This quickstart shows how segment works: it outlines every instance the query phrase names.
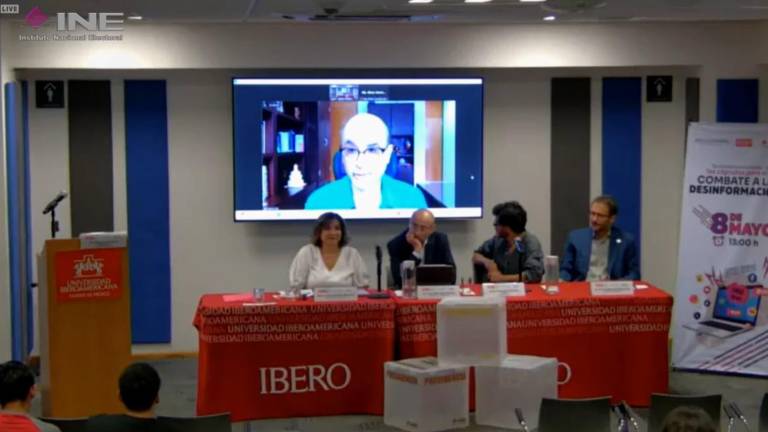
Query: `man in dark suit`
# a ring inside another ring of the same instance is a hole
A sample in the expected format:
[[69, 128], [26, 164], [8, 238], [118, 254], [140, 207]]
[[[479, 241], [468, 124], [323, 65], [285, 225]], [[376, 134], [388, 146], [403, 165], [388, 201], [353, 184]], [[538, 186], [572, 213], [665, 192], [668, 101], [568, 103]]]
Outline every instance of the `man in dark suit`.
[[390, 259], [390, 269], [396, 288], [400, 288], [402, 284], [400, 273], [400, 265], [403, 261], [412, 260], [418, 265], [423, 264], [442, 264], [455, 266], [447, 234], [435, 231], [436, 227], [434, 215], [428, 209], [419, 209], [412, 214], [408, 228], [388, 242], [387, 246]]
[[560, 278], [565, 281], [604, 280], [640, 280], [639, 260], [637, 247], [633, 236], [613, 226], [618, 212], [618, 206], [613, 198], [607, 195], [595, 198], [592, 202], [590, 208], [590, 227], [572, 231], [568, 236], [560, 269]]

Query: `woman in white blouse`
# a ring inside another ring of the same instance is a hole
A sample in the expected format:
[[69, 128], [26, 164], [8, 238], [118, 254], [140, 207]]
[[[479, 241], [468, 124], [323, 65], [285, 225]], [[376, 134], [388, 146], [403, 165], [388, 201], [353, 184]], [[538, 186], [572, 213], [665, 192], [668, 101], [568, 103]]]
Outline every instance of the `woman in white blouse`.
[[348, 237], [344, 221], [339, 214], [328, 212], [320, 216], [314, 229], [311, 243], [302, 247], [294, 258], [289, 271], [289, 278], [291, 290], [312, 289], [316, 287], [353, 286], [360, 288], [367, 288], [369, 283], [367, 268], [359, 252], [354, 248], [347, 245]]

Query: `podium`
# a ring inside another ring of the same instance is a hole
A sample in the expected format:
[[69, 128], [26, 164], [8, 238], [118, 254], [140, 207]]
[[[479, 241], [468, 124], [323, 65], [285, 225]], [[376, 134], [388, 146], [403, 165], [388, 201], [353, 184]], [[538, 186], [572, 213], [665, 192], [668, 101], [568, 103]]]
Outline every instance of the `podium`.
[[124, 411], [118, 396], [118, 379], [121, 372], [131, 361], [131, 327], [128, 255], [127, 248], [81, 249], [79, 239], [53, 239], [47, 241], [38, 260], [40, 346], [42, 409], [43, 416], [61, 418], [83, 417], [103, 413], [118, 413]]

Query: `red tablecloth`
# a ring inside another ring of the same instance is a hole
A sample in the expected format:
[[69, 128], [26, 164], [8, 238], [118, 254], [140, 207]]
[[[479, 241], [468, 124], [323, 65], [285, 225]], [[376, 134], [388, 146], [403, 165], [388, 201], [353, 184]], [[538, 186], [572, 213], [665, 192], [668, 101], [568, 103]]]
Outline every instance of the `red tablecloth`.
[[394, 357], [394, 319], [395, 305], [392, 300], [362, 300], [346, 303], [317, 303], [310, 301], [278, 301], [270, 305], [244, 306], [243, 299], [218, 295], [205, 295], [200, 300], [194, 322], [199, 332], [199, 357], [197, 415], [203, 415], [230, 411], [233, 421], [255, 419], [347, 414], [383, 414], [383, 364]]
[[[559, 396], [565, 398], [593, 397], [611, 395], [615, 401], [626, 400], [630, 405], [647, 406], [652, 392], [666, 392], [668, 388], [668, 335], [672, 306], [672, 296], [653, 286], [637, 290], [634, 296], [591, 297], [589, 283], [561, 283], [558, 295], [546, 295], [538, 284], [527, 286], [528, 294], [524, 297], [507, 297], [508, 349], [509, 353], [557, 357], [560, 363], [559, 379], [565, 382], [559, 386]], [[436, 301], [424, 300], [397, 299], [396, 319], [398, 342], [398, 358], [436, 356]]]

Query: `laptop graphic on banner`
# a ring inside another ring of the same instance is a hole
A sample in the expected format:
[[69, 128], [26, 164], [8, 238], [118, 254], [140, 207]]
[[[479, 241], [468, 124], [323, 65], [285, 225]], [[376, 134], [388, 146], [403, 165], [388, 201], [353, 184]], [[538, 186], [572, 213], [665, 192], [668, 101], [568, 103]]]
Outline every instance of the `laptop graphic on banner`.
[[723, 286], [719, 286], [712, 313], [712, 318], [704, 321], [691, 323], [684, 325], [685, 328], [701, 333], [721, 338], [727, 338], [755, 328], [757, 321], [761, 297], [757, 291], [761, 286], [742, 286], [727, 288]]

